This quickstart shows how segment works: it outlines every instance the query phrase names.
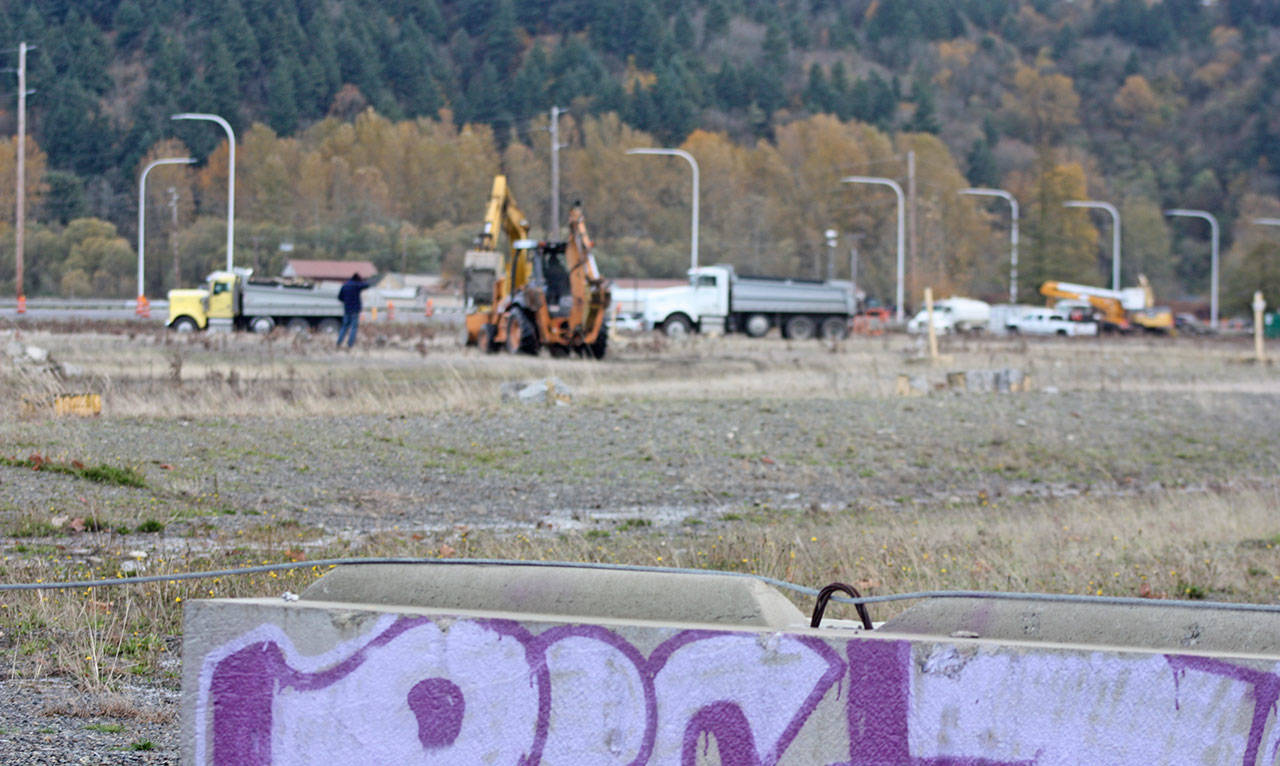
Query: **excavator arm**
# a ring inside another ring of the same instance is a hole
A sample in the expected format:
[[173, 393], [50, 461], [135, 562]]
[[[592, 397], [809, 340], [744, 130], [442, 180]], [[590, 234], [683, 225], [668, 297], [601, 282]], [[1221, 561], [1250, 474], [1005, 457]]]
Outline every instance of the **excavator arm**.
[[1069, 283], [1049, 281], [1041, 286], [1040, 293], [1052, 301], [1059, 300], [1071, 300], [1085, 302], [1100, 312], [1105, 323], [1121, 330], [1128, 330], [1130, 323], [1117, 291]]
[[[476, 238], [476, 248], [465, 253], [465, 296], [468, 302], [467, 329], [467, 344], [475, 344], [488, 340], [484, 334], [491, 333], [499, 307], [530, 280], [533, 268], [528, 252], [529, 222], [517, 205], [504, 175], [497, 175], [494, 179], [490, 196], [486, 204], [482, 227]], [[504, 233], [507, 239], [507, 252], [499, 252], [499, 240]]]
[[569, 236], [565, 250], [566, 267], [569, 274], [573, 302], [569, 319], [570, 332], [575, 336], [591, 342], [599, 333], [610, 298], [609, 292], [598, 272], [594, 257], [591, 252], [593, 245], [587, 229], [584, 215], [580, 204], [575, 204], [569, 213], [568, 224]]

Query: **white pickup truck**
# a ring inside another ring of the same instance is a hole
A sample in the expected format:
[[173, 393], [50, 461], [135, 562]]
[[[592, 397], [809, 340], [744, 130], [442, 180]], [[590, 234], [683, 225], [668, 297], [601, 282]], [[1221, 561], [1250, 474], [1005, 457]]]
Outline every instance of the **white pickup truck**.
[[1096, 336], [1098, 332], [1098, 324], [1093, 321], [1074, 321], [1051, 309], [1044, 308], [1025, 311], [1019, 316], [1010, 318], [1006, 325], [1010, 333], [1021, 334], [1071, 336]]
[[704, 332], [721, 329], [725, 332], [744, 332], [753, 337], [765, 336], [772, 327], [779, 327], [784, 338], [801, 340], [819, 336], [823, 338], [842, 338], [847, 335], [850, 321], [858, 309], [853, 287], [850, 281], [746, 277], [737, 276], [732, 266], [717, 265], [690, 269], [690, 285], [657, 290], [649, 294], [645, 302], [643, 320], [646, 327], [661, 330], [668, 336], [679, 336], [695, 331]]

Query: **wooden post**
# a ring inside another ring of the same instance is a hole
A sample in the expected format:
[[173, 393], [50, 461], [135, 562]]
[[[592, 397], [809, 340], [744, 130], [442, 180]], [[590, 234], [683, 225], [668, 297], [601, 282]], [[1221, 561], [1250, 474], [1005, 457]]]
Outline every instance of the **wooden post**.
[[1264, 335], [1264, 325], [1263, 323], [1266, 304], [1261, 291], [1256, 291], [1253, 298], [1252, 305], [1254, 317], [1255, 354], [1257, 362], [1261, 363], [1265, 362]]
[[927, 314], [927, 327], [930, 357], [933, 361], [938, 358], [938, 348], [936, 330], [934, 323], [934, 310], [932, 290], [930, 286], [924, 289], [924, 297]]

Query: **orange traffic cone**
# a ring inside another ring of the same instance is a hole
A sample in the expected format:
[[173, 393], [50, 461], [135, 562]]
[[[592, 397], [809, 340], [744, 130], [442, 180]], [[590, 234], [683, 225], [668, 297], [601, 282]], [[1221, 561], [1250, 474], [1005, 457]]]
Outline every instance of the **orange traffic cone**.
[[138, 317], [150, 319], [151, 315], [149, 303], [147, 299], [144, 295], [138, 295], [135, 312]]
[[386, 304], [387, 318], [388, 322], [393, 322], [395, 319], [395, 309], [393, 304], [389, 299]]
[[434, 306], [432, 298], [428, 298], [426, 302], [425, 307], [424, 315], [429, 318], [433, 316], [434, 312]]
[[17, 299], [17, 314], [26, 314], [26, 299], [24, 294], [20, 294]]

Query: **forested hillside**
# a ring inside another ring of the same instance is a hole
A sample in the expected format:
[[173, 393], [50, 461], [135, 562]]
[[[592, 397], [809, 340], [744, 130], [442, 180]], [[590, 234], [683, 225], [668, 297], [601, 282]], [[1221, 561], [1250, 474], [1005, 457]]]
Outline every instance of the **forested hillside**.
[[[966, 185], [1008, 188], [1022, 203], [1022, 294], [1049, 278], [1104, 283], [1110, 259], [1110, 218], [1061, 206], [1068, 199], [1105, 200], [1121, 208], [1125, 282], [1146, 273], [1163, 299], [1204, 298], [1208, 289], [1208, 230], [1200, 221], [1164, 217], [1167, 207], [1208, 209], [1223, 221], [1225, 307], [1239, 308], [1259, 286], [1280, 299], [1280, 229], [1256, 226], [1252, 219], [1280, 212], [1280, 4], [1253, 0], [782, 0], [5, 0], [0, 18], [0, 44], [12, 68], [18, 41], [29, 42], [29, 211], [26, 291], [30, 294], [132, 294], [138, 174], [149, 159], [192, 154], [198, 166], [154, 170], [148, 184], [148, 290], [194, 281], [222, 260], [228, 146], [216, 125], [168, 119], [182, 110], [222, 114], [237, 131], [237, 261], [277, 270], [289, 245], [294, 256], [371, 258], [384, 270], [454, 269], [474, 232], [491, 176], [507, 171], [522, 206], [542, 231], [548, 226], [549, 107], [561, 106], [563, 208], [581, 198], [610, 276], [674, 275], [687, 263], [689, 170], [679, 159], [625, 156], [636, 146], [683, 146], [701, 163], [702, 261], [731, 261], [746, 271], [808, 276], [825, 271], [827, 227], [842, 232], [841, 275], [851, 237], [858, 235], [864, 286], [882, 298], [891, 296], [895, 204], [888, 190], [838, 184], [850, 173], [906, 179], [906, 153], [917, 156], [916, 201], [908, 284], [914, 302], [922, 285], [991, 296], [1007, 291], [1008, 207], [957, 194]], [[0, 87], [0, 217], [0, 290], [12, 293], [16, 77]]]

